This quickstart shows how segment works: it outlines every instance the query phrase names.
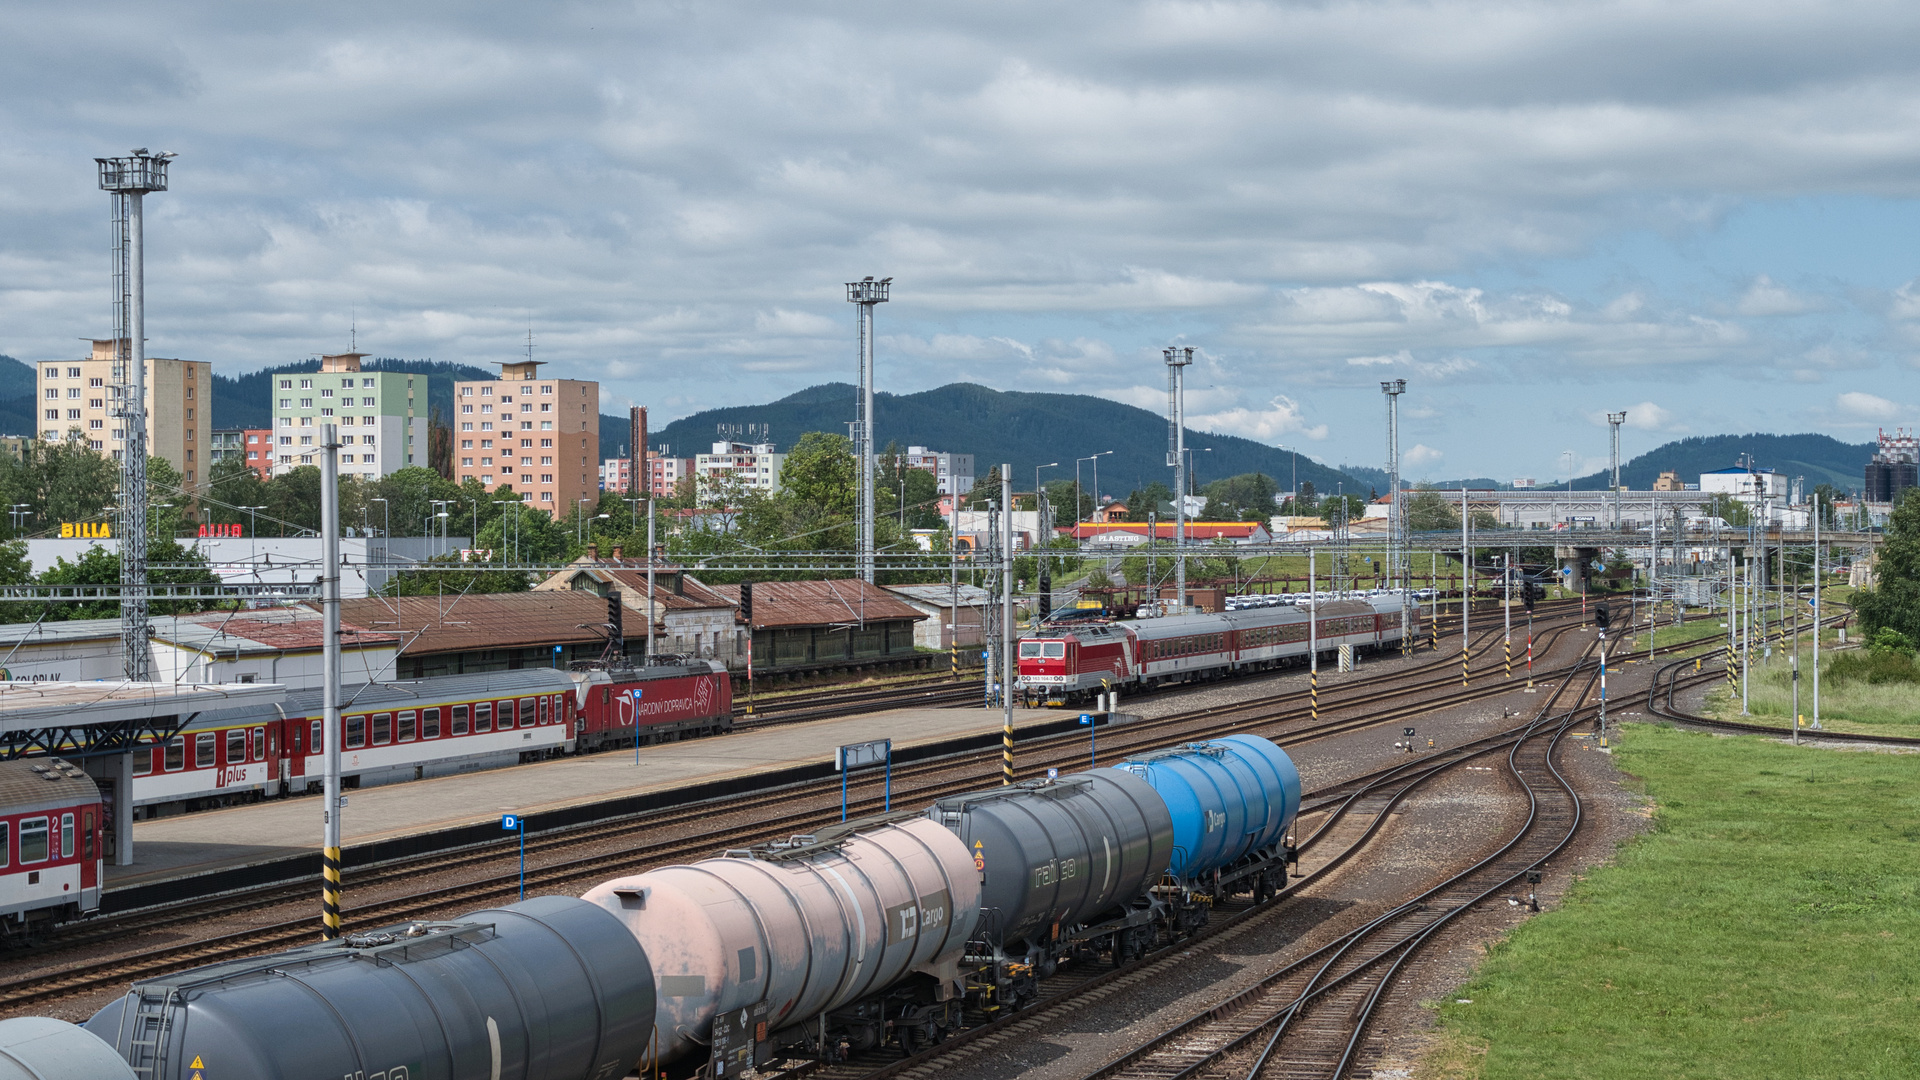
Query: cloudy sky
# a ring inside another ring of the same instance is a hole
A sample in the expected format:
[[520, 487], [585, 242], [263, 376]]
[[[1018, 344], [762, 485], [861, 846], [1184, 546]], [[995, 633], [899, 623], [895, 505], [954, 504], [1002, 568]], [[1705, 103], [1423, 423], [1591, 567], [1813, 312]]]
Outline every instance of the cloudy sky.
[[150, 199], [149, 350], [241, 370], [346, 348], [350, 320], [368, 352], [486, 363], [519, 355], [531, 327], [539, 359], [605, 383], [604, 408], [649, 403], [661, 420], [854, 376], [854, 321], [841, 283], [869, 274], [894, 276], [894, 301], [880, 309], [879, 385], [905, 393], [965, 379], [1004, 389], [1087, 392], [1163, 409], [1162, 345], [1197, 346], [1188, 402], [1196, 426], [1292, 445], [1329, 462], [1383, 463], [1382, 378], [1402, 378], [1410, 475], [1554, 476], [1604, 461], [1606, 410], [1629, 411], [1628, 453], [1686, 434], [1815, 430], [1856, 441], [1920, 415], [1920, 7], [1909, 3], [1043, 3], [442, 3], [12, 3], [0, 17], [0, 350], [29, 361], [69, 356], [107, 327], [107, 207], [90, 159], [143, 146], [177, 152], [172, 191]]

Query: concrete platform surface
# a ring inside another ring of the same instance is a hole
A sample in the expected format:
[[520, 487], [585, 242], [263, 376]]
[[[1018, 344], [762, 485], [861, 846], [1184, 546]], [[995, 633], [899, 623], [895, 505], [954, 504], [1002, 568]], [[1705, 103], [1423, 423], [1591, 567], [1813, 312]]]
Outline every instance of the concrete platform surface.
[[[507, 811], [530, 813], [698, 784], [725, 777], [751, 776], [831, 761], [839, 745], [891, 737], [897, 750], [999, 731], [1003, 713], [979, 708], [922, 708], [873, 713], [737, 732], [730, 735], [641, 748], [638, 766], [630, 749], [350, 791], [342, 819], [343, 846], [350, 847], [392, 838], [493, 822]], [[107, 866], [108, 890], [319, 852], [322, 830], [320, 798], [304, 796], [136, 822], [133, 866]], [[1062, 720], [1061, 710], [1015, 710], [1015, 729]]]

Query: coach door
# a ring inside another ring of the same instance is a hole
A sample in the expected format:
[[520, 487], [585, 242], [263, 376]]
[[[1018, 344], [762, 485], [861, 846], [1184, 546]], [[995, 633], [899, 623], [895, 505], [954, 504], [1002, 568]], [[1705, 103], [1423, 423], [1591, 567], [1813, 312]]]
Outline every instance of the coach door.
[[287, 753], [286, 757], [289, 776], [302, 778], [305, 774], [306, 759], [311, 750], [306, 744], [310, 727], [306, 720], [303, 718], [289, 721], [284, 724]]

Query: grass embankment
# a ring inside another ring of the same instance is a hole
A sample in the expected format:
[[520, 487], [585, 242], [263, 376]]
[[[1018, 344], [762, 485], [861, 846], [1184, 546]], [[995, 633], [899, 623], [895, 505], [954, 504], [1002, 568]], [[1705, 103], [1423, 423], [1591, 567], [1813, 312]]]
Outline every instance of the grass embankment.
[[1422, 1070], [1424, 1077], [1540, 1078], [1910, 1078], [1920, 1074], [1920, 784], [1920, 757], [1796, 748], [1758, 737], [1727, 738], [1646, 725], [1628, 725], [1617, 747], [1621, 766], [1642, 780], [1656, 807], [1655, 830], [1623, 847], [1617, 859], [1574, 885], [1561, 908], [1524, 924], [1494, 949], [1476, 977], [1442, 1005], [1443, 1044]]

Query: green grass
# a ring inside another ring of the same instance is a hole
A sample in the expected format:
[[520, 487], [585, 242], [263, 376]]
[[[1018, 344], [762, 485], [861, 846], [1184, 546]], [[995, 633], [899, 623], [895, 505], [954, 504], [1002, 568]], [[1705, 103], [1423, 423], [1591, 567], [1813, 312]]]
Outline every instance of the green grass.
[[[1828, 677], [1838, 656], [1858, 657], [1858, 651], [1824, 655], [1820, 710], [1821, 725], [1830, 730], [1902, 736], [1920, 736], [1920, 683], [1871, 683], [1861, 679], [1840, 680]], [[1748, 709], [1759, 722], [1776, 722], [1784, 726], [1793, 714], [1791, 668], [1786, 654], [1778, 646], [1770, 663], [1760, 659], [1758, 650], [1749, 678]], [[1726, 719], [1740, 720], [1741, 700], [1737, 685], [1728, 691], [1724, 683], [1707, 697], [1711, 714]], [[1812, 721], [1811, 651], [1803, 648], [1800, 688], [1800, 715]]]
[[1920, 757], [1795, 748], [1762, 738], [1730, 738], [1630, 724], [1617, 746], [1620, 765], [1641, 779], [1656, 806], [1654, 831], [1625, 845], [1615, 861], [1576, 883], [1562, 907], [1526, 923], [1495, 948], [1474, 980], [1443, 1003], [1441, 1049], [1427, 1074], [1495, 1078], [1908, 1078], [1920, 1075], [1920, 783]]

